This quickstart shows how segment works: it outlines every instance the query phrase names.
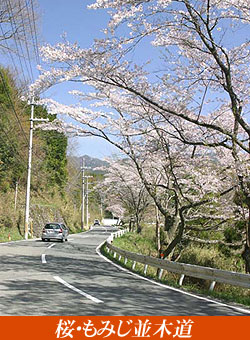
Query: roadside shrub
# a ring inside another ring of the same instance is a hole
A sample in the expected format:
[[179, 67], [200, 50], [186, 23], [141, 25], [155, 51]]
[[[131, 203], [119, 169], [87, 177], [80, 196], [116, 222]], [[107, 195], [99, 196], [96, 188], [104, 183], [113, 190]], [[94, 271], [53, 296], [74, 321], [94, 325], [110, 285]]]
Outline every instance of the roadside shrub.
[[13, 227], [13, 221], [10, 216], [2, 216], [0, 219], [0, 227], [11, 228]]
[[180, 257], [178, 262], [187, 263], [202, 266], [232, 271], [239, 271], [244, 272], [244, 265], [243, 261], [240, 256], [234, 256], [230, 257], [226, 256], [220, 252], [217, 246], [212, 246], [209, 248], [206, 246], [193, 245], [189, 245], [182, 253]]

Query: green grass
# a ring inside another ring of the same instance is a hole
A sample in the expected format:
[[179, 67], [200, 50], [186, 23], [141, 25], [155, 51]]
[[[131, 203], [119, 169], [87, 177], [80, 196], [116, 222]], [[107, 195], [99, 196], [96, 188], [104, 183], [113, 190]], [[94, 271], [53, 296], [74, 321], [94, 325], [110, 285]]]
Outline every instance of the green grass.
[[133, 232], [128, 232], [123, 236], [114, 240], [114, 245], [122, 249], [127, 250], [133, 252], [137, 249], [137, 252], [144, 255], [151, 256], [157, 256], [157, 252], [155, 248], [154, 243], [152, 239], [146, 238], [139, 234], [131, 233]]
[[20, 234], [17, 228], [9, 228], [1, 227], [0, 230], [0, 243], [6, 242], [20, 240], [24, 238], [20, 235]]
[[[195, 293], [204, 296], [208, 296], [226, 302], [241, 304], [246, 306], [250, 306], [250, 289], [243, 288], [224, 284], [216, 283], [215, 287], [213, 291], [209, 291], [210, 282], [204, 280], [187, 277], [185, 277], [182, 287], [178, 285], [180, 275], [164, 271], [161, 280], [158, 279], [157, 274], [157, 269], [149, 266], [147, 272], [147, 277], [172, 287], [179, 288], [185, 291]], [[113, 245], [122, 249], [145, 255], [156, 256], [157, 254], [152, 240], [148, 239], [144, 236], [132, 233], [127, 233], [121, 237], [113, 240]], [[125, 266], [123, 256], [119, 262], [119, 255], [115, 260], [111, 254], [107, 252], [106, 248], [103, 246], [101, 250], [104, 255], [118, 264], [134, 272], [144, 276], [144, 265], [137, 263], [133, 271], [132, 269], [133, 261], [128, 260]], [[185, 262], [199, 265], [206, 263], [206, 258], [199, 259], [193, 256], [194, 252], [196, 256], [199, 249], [194, 249], [193, 253], [189, 248], [185, 256]], [[210, 252], [204, 252], [202, 256], [210, 256]], [[198, 261], [204, 263], [193, 263], [194, 257]], [[228, 261], [226, 259], [225, 267], [229, 267]], [[218, 256], [218, 254], [214, 254], [214, 256]], [[189, 262], [189, 255], [190, 257], [190, 262]], [[208, 263], [211, 262], [207, 260]]]

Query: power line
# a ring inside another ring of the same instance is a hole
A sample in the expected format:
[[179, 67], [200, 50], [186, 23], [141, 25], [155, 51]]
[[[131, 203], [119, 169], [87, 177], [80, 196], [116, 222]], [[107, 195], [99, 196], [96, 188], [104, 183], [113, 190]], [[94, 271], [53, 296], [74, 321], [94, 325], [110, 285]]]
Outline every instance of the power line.
[[[40, 63], [38, 46], [38, 42], [34, 10], [33, 1], [31, 0], [30, 1], [25, 0], [23, 7], [20, 0], [18, 2], [19, 6], [18, 13], [19, 20], [18, 27], [15, 18], [15, 14], [12, 6], [10, 0], [5, 0], [6, 7], [9, 17], [8, 21], [11, 26], [12, 30], [12, 37], [14, 41], [16, 50], [14, 53], [17, 55], [22, 72], [23, 78], [26, 84], [30, 82], [30, 80], [34, 81], [33, 70], [31, 63], [30, 48], [29, 50], [27, 35], [26, 31], [27, 26], [24, 22], [24, 11], [28, 20], [27, 24], [29, 25], [29, 33], [33, 42], [34, 55], [38, 64]], [[17, 74], [19, 73], [15, 64], [14, 58], [10, 52], [11, 50], [13, 54], [12, 48], [10, 48], [6, 40], [11, 38], [11, 35], [5, 39], [6, 35], [0, 22], [0, 27], [2, 34], [6, 50], [7, 50], [13, 64], [15, 68]], [[26, 74], [28, 75], [29, 81], [25, 80], [25, 74], [23, 64], [24, 63], [27, 71]], [[21, 27], [24, 39], [20, 39], [18, 31]], [[25, 57], [24, 51], [22, 45], [26, 47], [27, 52]], [[26, 58], [29, 64], [29, 68], [26, 60]]]
[[[32, 81], [34, 82], [34, 78], [31, 62], [30, 54], [27, 41], [27, 37], [24, 23], [23, 12], [21, 8], [20, 0], [19, 0], [19, 4], [21, 19], [23, 30], [24, 36], [24, 40], [27, 53], [30, 70], [31, 76]], [[27, 10], [28, 17], [29, 19], [28, 7]], [[27, 8], [27, 4], [26, 2], [26, 6]]]
[[[17, 75], [18, 73], [19, 75], [19, 72], [14, 60], [13, 56], [10, 51], [11, 51], [11, 49], [8, 44], [7, 39], [5, 39], [5, 35], [4, 31], [2, 27], [2, 25], [0, 22], [0, 28], [3, 36], [3, 40], [6, 47], [5, 47], [15, 69]], [[24, 76], [23, 69], [22, 72], [22, 76], [25, 83], [26, 81], [26, 80]]]
[[[33, 1], [31, 0], [30, 1], [31, 7], [30, 5], [32, 16], [32, 23], [31, 22], [30, 15], [29, 17], [29, 21], [32, 34], [33, 40], [35, 36], [35, 38], [34, 49], [36, 57], [36, 60], [37, 64], [40, 64], [40, 56], [39, 52], [38, 43], [37, 33], [35, 17], [34, 10]], [[26, 0], [26, 3], [28, 7], [28, 1]], [[32, 28], [32, 24], [33, 22], [33, 30]]]
[[[27, 83], [27, 81], [25, 77], [25, 74], [22, 61], [20, 55], [19, 50], [15, 37], [15, 33], [13, 33], [14, 40], [16, 48], [16, 52], [15, 54], [17, 55], [22, 72], [23, 78], [25, 83]], [[11, 47], [10, 49], [7, 42], [5, 39], [5, 43], [7, 47], [8, 52], [9, 51], [11, 51]], [[12, 31], [15, 32], [14, 29], [14, 27], [12, 21], [10, 21], [11, 27], [12, 27]], [[4, 37], [5, 37], [5, 34], [1, 25], [1, 29]], [[9, 7], [8, 6], [8, 5], [6, 1], [7, 9], [7, 11]], [[13, 57], [11, 56], [12, 61], [13, 59]], [[7, 14], [11, 15], [10, 13]], [[11, 55], [10, 52], [8, 53]]]
[[[25, 157], [24, 155], [20, 154], [19, 150], [17, 149], [15, 145], [14, 145], [12, 140], [10, 140], [8, 132], [7, 133], [1, 124], [0, 127], [6, 137], [6, 141], [7, 139], [9, 143], [9, 145], [12, 149], [15, 152], [22, 162], [23, 162], [23, 161]], [[2, 142], [3, 141], [5, 145], [6, 143], [6, 142], [2, 137], [1, 135]], [[4, 110], [3, 104], [1, 103], [0, 103], [3, 109]], [[8, 118], [8, 116], [6, 116], [8, 120], [9, 124], [10, 122]]]
[[[13, 36], [17, 52], [17, 56], [18, 56], [21, 67], [23, 70], [23, 66], [22, 62], [21, 57], [22, 56], [27, 72], [27, 74], [29, 78], [29, 82], [31, 82], [32, 77], [30, 75], [29, 69], [27, 64], [25, 56], [22, 45], [19, 38], [17, 25], [15, 20], [13, 10], [11, 5], [10, 0], [5, 0], [5, 2], [7, 6], [8, 13], [10, 18], [10, 22], [13, 32], [17, 32], [13, 34]], [[19, 44], [17, 42], [18, 40]], [[21, 49], [21, 54], [20, 52]]]

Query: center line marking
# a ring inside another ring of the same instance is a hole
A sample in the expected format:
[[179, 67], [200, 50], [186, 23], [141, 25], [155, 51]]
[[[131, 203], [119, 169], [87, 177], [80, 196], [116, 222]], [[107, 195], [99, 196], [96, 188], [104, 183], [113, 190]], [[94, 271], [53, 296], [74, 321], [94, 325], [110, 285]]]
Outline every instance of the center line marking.
[[84, 292], [68, 283], [58, 276], [54, 276], [54, 279], [61, 283], [72, 290], [76, 292], [93, 301], [94, 302], [99, 303], [103, 303], [103, 301], [96, 298]]
[[48, 263], [46, 261], [45, 254], [42, 254], [41, 257], [42, 263]]

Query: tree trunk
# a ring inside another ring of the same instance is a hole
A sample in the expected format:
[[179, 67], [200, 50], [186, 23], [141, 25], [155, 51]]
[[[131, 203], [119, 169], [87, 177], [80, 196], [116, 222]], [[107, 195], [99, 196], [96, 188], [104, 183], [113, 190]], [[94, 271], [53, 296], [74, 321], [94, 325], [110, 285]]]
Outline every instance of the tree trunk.
[[159, 259], [161, 256], [161, 248], [160, 231], [159, 214], [159, 211], [157, 207], [156, 208], [156, 243], [158, 255]]
[[[185, 227], [185, 221], [183, 213], [185, 208], [184, 207], [179, 209], [179, 215], [175, 216], [174, 221], [174, 229], [172, 229], [170, 242], [169, 243], [166, 249], [164, 249], [164, 257], [169, 257], [169, 260], [171, 260], [175, 247], [181, 242], [183, 235], [183, 234]], [[173, 235], [173, 230], [177, 231], [175, 235]], [[178, 226], [177, 224], [178, 222]]]
[[136, 213], [136, 231], [139, 235], [140, 234], [142, 229], [140, 223], [140, 219], [138, 215]]
[[249, 208], [249, 215], [247, 224], [246, 229], [246, 239], [245, 248], [242, 254], [242, 256], [245, 262], [245, 271], [246, 273], [250, 273], [250, 205]]
[[132, 230], [132, 220], [130, 218], [129, 225], [129, 232], [133, 231]]
[[245, 272], [249, 274], [250, 272], [250, 248], [246, 243], [245, 247], [244, 252], [243, 250], [242, 256], [245, 262]]

